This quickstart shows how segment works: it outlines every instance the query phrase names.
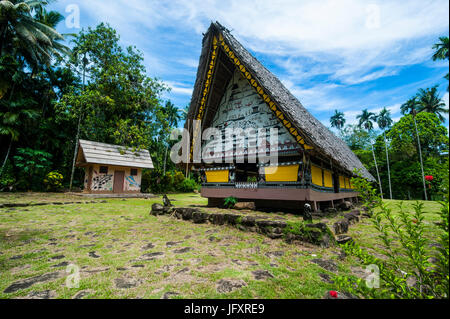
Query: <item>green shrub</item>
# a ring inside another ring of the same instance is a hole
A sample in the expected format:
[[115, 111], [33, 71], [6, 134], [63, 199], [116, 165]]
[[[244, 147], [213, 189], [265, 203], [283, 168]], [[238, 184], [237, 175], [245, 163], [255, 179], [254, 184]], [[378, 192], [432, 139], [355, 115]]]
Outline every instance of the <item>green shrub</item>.
[[305, 223], [302, 221], [286, 221], [287, 225], [283, 230], [284, 234], [292, 233], [292, 234], [300, 236], [303, 236], [306, 228]]
[[56, 171], [50, 171], [46, 176], [43, 181], [46, 186], [47, 191], [57, 191], [62, 189], [63, 187], [62, 183], [63, 179], [63, 175], [59, 173]]
[[190, 179], [184, 179], [181, 183], [179, 187], [178, 191], [187, 192], [192, 192], [197, 189], [198, 189], [199, 186], [194, 180]]
[[185, 178], [184, 174], [180, 171], [177, 171], [173, 173], [173, 188], [176, 190], [181, 190], [182, 188], [182, 184], [185, 180]]
[[14, 189], [14, 185], [16, 181], [14, 176], [13, 173], [13, 168], [12, 164], [8, 161], [0, 177], [0, 191], [9, 191]]
[[199, 188], [199, 185], [194, 180], [190, 179], [186, 179], [181, 171], [168, 172], [162, 177], [162, 171], [156, 169], [152, 171], [144, 171], [142, 179], [142, 188], [147, 192], [157, 193], [158, 194], [170, 192], [191, 192]]
[[233, 206], [237, 203], [237, 199], [235, 197], [231, 196], [224, 199], [224, 205], [226, 208], [230, 208], [235, 207]]
[[15, 179], [11, 176], [3, 176], [1, 177], [0, 178], [0, 191], [6, 191], [10, 190], [11, 187], [12, 189], [14, 182], [15, 184]]
[[[439, 227], [441, 231], [438, 238], [438, 245], [434, 245], [430, 248], [430, 242], [424, 235], [425, 228], [423, 204], [418, 202], [414, 206], [414, 213], [408, 212], [399, 204], [400, 212], [396, 218], [381, 200], [376, 200], [379, 211], [374, 213], [371, 220], [381, 244], [379, 253], [383, 257], [374, 257], [354, 242], [350, 242], [344, 245], [343, 249], [346, 254], [356, 256], [365, 265], [374, 265], [378, 267], [379, 273], [379, 287], [370, 288], [364, 280], [349, 276], [340, 276], [336, 278], [335, 282], [340, 290], [347, 291], [359, 297], [372, 298], [448, 298], [449, 286], [449, 234], [448, 230], [449, 216], [449, 202], [442, 203]], [[368, 190], [370, 188], [361, 180], [359, 185]], [[374, 200], [371, 195], [364, 199]], [[432, 260], [437, 260], [433, 265]]]
[[377, 190], [373, 187], [371, 183], [361, 176], [360, 170], [354, 170], [358, 177], [351, 177], [351, 183], [357, 193], [358, 191], [362, 204], [362, 206], [365, 207], [370, 215], [372, 214], [375, 207], [381, 205], [381, 197], [377, 194]]
[[44, 177], [45, 172], [49, 170], [49, 169], [52, 164], [52, 156], [50, 153], [40, 150], [36, 150], [29, 148], [17, 148], [17, 155], [13, 156], [15, 165], [19, 172], [19, 176], [17, 180], [17, 188], [20, 190], [43, 190], [42, 181]]

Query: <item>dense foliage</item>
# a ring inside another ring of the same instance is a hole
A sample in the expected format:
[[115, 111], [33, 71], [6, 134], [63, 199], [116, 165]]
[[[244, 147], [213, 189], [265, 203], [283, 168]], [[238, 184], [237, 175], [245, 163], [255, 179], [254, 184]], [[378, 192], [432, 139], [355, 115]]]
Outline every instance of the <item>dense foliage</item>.
[[[45, 10], [46, 1], [1, 1], [0, 10], [0, 151], [2, 155], [0, 173], [0, 190], [54, 190], [61, 187], [43, 182], [49, 172], [56, 171], [64, 177], [60, 185], [67, 187], [70, 180], [75, 141], [79, 138], [123, 145], [136, 149], [142, 148], [149, 149], [156, 167], [155, 173], [173, 172], [177, 169], [172, 162], [166, 160], [171, 144], [168, 137], [171, 130], [176, 127], [181, 116], [178, 109], [169, 101], [163, 101], [161, 95], [168, 88], [159, 80], [148, 76], [144, 66], [143, 55], [134, 47], [123, 48], [120, 44], [120, 37], [114, 29], [104, 22], [93, 28], [82, 29], [79, 33], [66, 38], [54, 30], [64, 17], [57, 12]], [[81, 187], [84, 173], [80, 168], [75, 170], [74, 186]], [[188, 181], [180, 181], [175, 188], [187, 190], [197, 187]], [[72, 49], [64, 46], [62, 41], [66, 41]]]
[[[422, 170], [421, 165], [423, 164], [424, 175], [433, 175], [433, 181], [425, 181], [428, 199], [437, 200], [442, 200], [444, 194], [448, 192], [449, 167], [448, 154], [449, 144], [448, 129], [443, 125], [441, 113], [445, 113], [449, 111], [444, 109], [436, 96], [432, 98], [426, 95], [437, 93], [434, 89], [423, 90], [415, 97], [406, 102], [402, 108], [404, 114], [395, 124], [390, 117], [389, 111], [384, 109], [377, 115], [372, 114], [366, 110], [361, 114], [359, 125], [349, 125], [339, 130], [339, 135], [353, 151], [373, 176], [378, 180], [378, 174], [385, 198], [392, 192], [392, 199], [424, 199]], [[423, 107], [430, 100], [433, 105], [441, 105], [436, 109]], [[376, 122], [381, 130], [375, 130], [373, 125]], [[427, 97], [421, 98], [420, 94]]]

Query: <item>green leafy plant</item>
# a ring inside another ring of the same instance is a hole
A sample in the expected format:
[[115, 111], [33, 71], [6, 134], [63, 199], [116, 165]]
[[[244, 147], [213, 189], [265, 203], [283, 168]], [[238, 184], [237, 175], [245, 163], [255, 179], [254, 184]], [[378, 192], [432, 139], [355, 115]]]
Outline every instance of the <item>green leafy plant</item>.
[[35, 189], [40, 189], [41, 182], [45, 173], [52, 164], [52, 156], [50, 153], [40, 150], [36, 150], [29, 148], [18, 148], [17, 151], [18, 154], [13, 157], [14, 158], [15, 166], [20, 169], [21, 173], [18, 183], [18, 187], [24, 190]]
[[[370, 288], [363, 279], [347, 276], [339, 276], [335, 281], [339, 289], [364, 298], [448, 298], [449, 284], [449, 235], [448, 231], [449, 213], [449, 202], [442, 203], [439, 226], [441, 233], [437, 244], [430, 245], [430, 240], [426, 238], [424, 234], [426, 225], [424, 219], [423, 204], [418, 202], [414, 205], [414, 212], [406, 211], [400, 202], [399, 207], [400, 211], [398, 215], [394, 215], [390, 209], [374, 196], [372, 192], [368, 192], [365, 201], [370, 203], [371, 209], [378, 208], [371, 218], [371, 222], [377, 232], [377, 236], [381, 243], [381, 257], [375, 257], [353, 241], [343, 245], [343, 249], [346, 254], [355, 256], [365, 265], [376, 265], [379, 270], [380, 288]], [[361, 179], [358, 184], [363, 189], [371, 189]]]
[[230, 208], [235, 207], [233, 206], [237, 203], [237, 199], [235, 197], [231, 196], [224, 199], [224, 205], [226, 208]]
[[248, 176], [247, 178], [247, 182], [257, 182], [257, 177], [255, 176]]
[[50, 171], [46, 176], [43, 181], [48, 191], [56, 191], [61, 190], [63, 186], [62, 183], [63, 179], [63, 175], [59, 173], [56, 171]]
[[173, 174], [173, 185], [174, 189], [179, 190], [192, 183], [188, 182], [184, 183], [185, 179], [185, 178], [184, 174], [180, 171], [175, 171]]
[[354, 171], [359, 177], [351, 177], [351, 183], [354, 187], [355, 191], [359, 193], [359, 197], [362, 202], [362, 206], [367, 209], [369, 216], [373, 213], [374, 208], [381, 204], [381, 199], [377, 193], [377, 190], [373, 187], [371, 183], [361, 176], [359, 169]]
[[199, 186], [194, 180], [190, 179], [184, 179], [181, 183], [177, 190], [184, 192], [192, 192], [197, 189], [198, 189]]

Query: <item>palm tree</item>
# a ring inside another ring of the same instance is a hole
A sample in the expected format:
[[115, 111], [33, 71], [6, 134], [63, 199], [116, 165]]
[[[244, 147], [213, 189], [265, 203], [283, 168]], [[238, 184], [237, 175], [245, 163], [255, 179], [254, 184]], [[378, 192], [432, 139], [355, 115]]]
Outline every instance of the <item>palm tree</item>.
[[433, 61], [449, 59], [449, 38], [447, 37], [439, 37], [439, 43], [434, 44], [432, 48], [436, 50], [432, 57]]
[[390, 111], [388, 110], [384, 107], [380, 112], [378, 116], [377, 117], [377, 123], [379, 127], [379, 128], [383, 130], [383, 135], [385, 146], [386, 158], [387, 162], [388, 178], [390, 195], [390, 199], [392, 199], [392, 190], [391, 186], [390, 169], [388, 152], [387, 143], [385, 132], [385, 130], [391, 126], [393, 122], [390, 115]]
[[418, 112], [419, 108], [418, 102], [417, 100], [417, 96], [414, 96], [401, 105], [400, 109], [402, 114], [412, 114], [413, 111]]
[[[449, 60], [449, 38], [447, 37], [441, 37], [439, 38], [440, 42], [435, 44], [434, 44], [432, 48], [436, 50], [433, 55], [432, 57], [433, 61], [440, 60], [445, 60], [445, 59]], [[448, 80], [449, 80], [449, 73], [448, 73], [443, 77]], [[447, 92], [449, 89], [449, 87], [447, 87]]]
[[[24, 58], [27, 63], [33, 68], [39, 65], [45, 64], [49, 64], [52, 56], [60, 53], [69, 54], [69, 49], [65, 46], [57, 42], [64, 39], [64, 37], [51, 26], [43, 22], [39, 21], [39, 13], [43, 17], [44, 13], [43, 8], [47, 3], [42, 0], [27, 0], [23, 1], [17, 0], [4, 0], [0, 2], [0, 55], [7, 54], [18, 55]], [[55, 13], [51, 17], [47, 17], [55, 22]], [[38, 17], [32, 15], [32, 13], [37, 13]]]
[[[166, 116], [169, 130], [170, 128], [178, 127], [178, 122], [182, 117], [179, 113], [180, 110], [177, 108], [175, 106], [169, 99], [164, 106], [163, 111]], [[166, 171], [167, 154], [169, 146], [169, 143], [167, 142], [164, 159], [163, 174], [164, 176]]]
[[[366, 109], [364, 109], [361, 114], [356, 117], [359, 119], [358, 127], [366, 129], [369, 133], [373, 128], [373, 122], [376, 121], [376, 115], [372, 112], [370, 112]], [[374, 144], [370, 143], [374, 160], [375, 165], [377, 174], [380, 191], [380, 193], [383, 200], [383, 195], [381, 182], [378, 168], [374, 151], [373, 145]]]
[[416, 134], [418, 146], [419, 159], [420, 161], [422, 177], [424, 191], [424, 195], [426, 201], [427, 199], [427, 194], [425, 181], [423, 165], [423, 161], [421, 151], [421, 147], [416, 120], [415, 117], [417, 113], [420, 108], [419, 101], [417, 101], [417, 96], [415, 96], [403, 104], [402, 103], [401, 110], [402, 114], [408, 114], [406, 113], [412, 114], [415, 127]]
[[335, 110], [335, 114], [330, 118], [330, 123], [332, 127], [335, 127], [339, 130], [341, 130], [344, 125], [346, 121], [344, 117], [344, 113], [337, 110]]
[[445, 108], [445, 104], [439, 96], [437, 92], [437, 86], [426, 89], [419, 89], [419, 92], [417, 96], [418, 100], [418, 112], [427, 112], [435, 114], [439, 117], [440, 121], [444, 123], [446, 118], [440, 113], [444, 113], [448, 114], [449, 110]]
[[64, 20], [64, 16], [58, 12], [56, 11], [47, 11], [44, 7], [40, 7], [36, 9], [35, 19], [44, 24], [52, 28], [56, 28], [57, 25]]

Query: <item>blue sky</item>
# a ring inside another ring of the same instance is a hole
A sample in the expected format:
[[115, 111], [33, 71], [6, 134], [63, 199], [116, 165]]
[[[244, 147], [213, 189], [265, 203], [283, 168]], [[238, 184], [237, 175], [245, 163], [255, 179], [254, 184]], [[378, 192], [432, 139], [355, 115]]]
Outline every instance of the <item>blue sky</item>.
[[[449, 96], [446, 90], [448, 83], [443, 77], [448, 71], [448, 61], [435, 62], [431, 60], [432, 46], [441, 35], [449, 36], [449, 2], [444, 0], [374, 1], [355, 0], [323, 1], [298, 0], [284, 1], [209, 0], [161, 1], [127, 0], [95, 0], [65, 1], [61, 0], [51, 4], [51, 9], [57, 10], [67, 17], [57, 28], [61, 33], [76, 32], [89, 26], [94, 27], [101, 22], [107, 22], [119, 32], [123, 46], [134, 45], [143, 52], [148, 75], [163, 80], [172, 90], [163, 97], [172, 100], [180, 109], [189, 104], [195, 79], [201, 47], [202, 33], [206, 31], [211, 21], [218, 21], [232, 32], [234, 36], [272, 72], [281, 80], [311, 113], [328, 126], [330, 117], [336, 109], [344, 112], [348, 123], [354, 123], [358, 114], [365, 108], [376, 113], [384, 107], [389, 108], [395, 121], [400, 118], [399, 106], [420, 89], [439, 84], [440, 95], [448, 105]], [[79, 25], [75, 17], [79, 11]]]

